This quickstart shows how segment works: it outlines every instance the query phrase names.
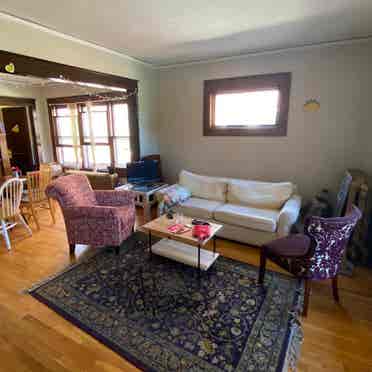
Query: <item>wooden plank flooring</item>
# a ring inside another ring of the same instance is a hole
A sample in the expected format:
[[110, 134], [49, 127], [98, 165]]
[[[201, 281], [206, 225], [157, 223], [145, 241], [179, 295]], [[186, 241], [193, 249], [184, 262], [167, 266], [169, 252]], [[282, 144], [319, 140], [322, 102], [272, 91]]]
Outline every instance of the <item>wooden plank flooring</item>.
[[[22, 292], [36, 282], [61, 270], [71, 263], [61, 213], [57, 212], [57, 224], [53, 226], [47, 211], [40, 212], [41, 230], [28, 237], [26, 231], [20, 227], [16, 227], [11, 233], [13, 250], [10, 254], [6, 251], [4, 241], [0, 238], [0, 372], [31, 372], [57, 371], [89, 372], [102, 371], [106, 372], [137, 371], [137, 369], [106, 347], [59, 316], [47, 307]], [[328, 282], [314, 285], [308, 318], [303, 320], [305, 339], [298, 367], [299, 371], [313, 372], [324, 371], [357, 372], [372, 372], [372, 271], [359, 268], [353, 278], [341, 277], [340, 284], [341, 305], [334, 304]], [[217, 248], [222, 255], [258, 265], [258, 249], [218, 239]], [[91, 249], [82, 246], [77, 248], [77, 259], [92, 253]], [[137, 224], [142, 224], [142, 215], [138, 212]]]

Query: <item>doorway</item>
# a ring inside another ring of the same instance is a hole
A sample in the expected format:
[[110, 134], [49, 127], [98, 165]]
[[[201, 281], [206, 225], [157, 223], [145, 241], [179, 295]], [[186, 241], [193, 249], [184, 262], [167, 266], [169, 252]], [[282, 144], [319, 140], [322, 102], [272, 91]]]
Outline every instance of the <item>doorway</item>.
[[0, 97], [0, 121], [3, 122], [5, 131], [11, 166], [16, 166], [25, 174], [29, 171], [37, 169], [39, 165], [38, 155], [35, 140], [34, 118], [35, 106], [34, 100], [30, 100], [21, 98], [16, 98]]

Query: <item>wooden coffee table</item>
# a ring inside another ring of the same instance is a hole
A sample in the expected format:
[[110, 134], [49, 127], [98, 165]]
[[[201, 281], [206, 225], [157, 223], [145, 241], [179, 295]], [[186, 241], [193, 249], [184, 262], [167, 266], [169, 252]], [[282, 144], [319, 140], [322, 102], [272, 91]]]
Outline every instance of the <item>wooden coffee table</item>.
[[[175, 223], [175, 219], [169, 219], [164, 215], [140, 227], [148, 233], [148, 238], [150, 254], [155, 254], [186, 264], [198, 268], [199, 276], [202, 269], [205, 271], [215, 262], [219, 255], [216, 251], [216, 233], [224, 226], [219, 224], [211, 223], [211, 235], [207, 238], [203, 240], [199, 240], [193, 237], [191, 230], [181, 234], [170, 233], [167, 228], [171, 225]], [[211, 240], [213, 240], [213, 252], [202, 248]], [[153, 244], [152, 243], [152, 235], [164, 238]], [[182, 221], [186, 224], [191, 224], [192, 218], [190, 217], [184, 217]]]

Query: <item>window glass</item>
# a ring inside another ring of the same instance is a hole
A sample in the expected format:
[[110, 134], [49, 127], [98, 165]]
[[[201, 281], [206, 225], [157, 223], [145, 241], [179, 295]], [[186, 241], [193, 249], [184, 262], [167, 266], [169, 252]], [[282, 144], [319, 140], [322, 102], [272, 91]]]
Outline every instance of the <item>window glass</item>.
[[278, 110], [279, 92], [278, 90], [268, 90], [264, 91], [258, 91], [238, 93], [217, 94], [215, 100], [215, 126], [249, 126], [247, 127], [256, 126], [275, 125], [276, 123]]
[[128, 109], [128, 105], [123, 103], [119, 103], [121, 104], [114, 104], [113, 107], [113, 119], [114, 135], [117, 136], [122, 136], [129, 137], [130, 133], [129, 132], [129, 122]]
[[114, 138], [115, 159], [115, 165], [118, 167], [126, 167], [127, 163], [131, 162], [131, 156], [130, 143], [129, 138], [116, 138], [115, 140]]

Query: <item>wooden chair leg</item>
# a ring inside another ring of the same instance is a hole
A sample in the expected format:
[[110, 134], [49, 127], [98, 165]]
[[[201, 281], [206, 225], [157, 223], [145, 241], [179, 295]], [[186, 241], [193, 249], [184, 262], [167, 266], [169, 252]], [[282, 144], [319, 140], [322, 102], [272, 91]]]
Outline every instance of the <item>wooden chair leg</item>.
[[31, 236], [32, 236], [32, 232], [31, 228], [30, 228], [22, 214], [19, 214], [18, 217], [21, 223], [25, 228], [30, 235]]
[[36, 211], [32, 203], [31, 203], [30, 207], [32, 216], [33, 216], [35, 223], [37, 227], [37, 230], [40, 230], [40, 227], [38, 219], [36, 215]]
[[339, 300], [338, 283], [338, 276], [336, 275], [332, 280], [332, 287], [333, 297], [335, 301], [335, 302], [339, 303], [340, 299]]
[[266, 262], [267, 258], [266, 257], [266, 251], [264, 247], [261, 248], [260, 258], [260, 262], [259, 275], [258, 282], [259, 284], [263, 284], [266, 270]]
[[75, 244], [69, 244], [69, 251], [70, 255], [74, 255], [75, 253]]
[[301, 314], [305, 317], [306, 317], [308, 313], [309, 302], [310, 296], [311, 286], [311, 282], [309, 279], [305, 279], [305, 285], [304, 302], [303, 313]]
[[119, 255], [120, 251], [120, 246], [115, 246], [115, 254], [118, 255]]
[[52, 219], [54, 225], [56, 222], [55, 217], [55, 213], [54, 208], [52, 202], [50, 198], [48, 198], [48, 203]]

